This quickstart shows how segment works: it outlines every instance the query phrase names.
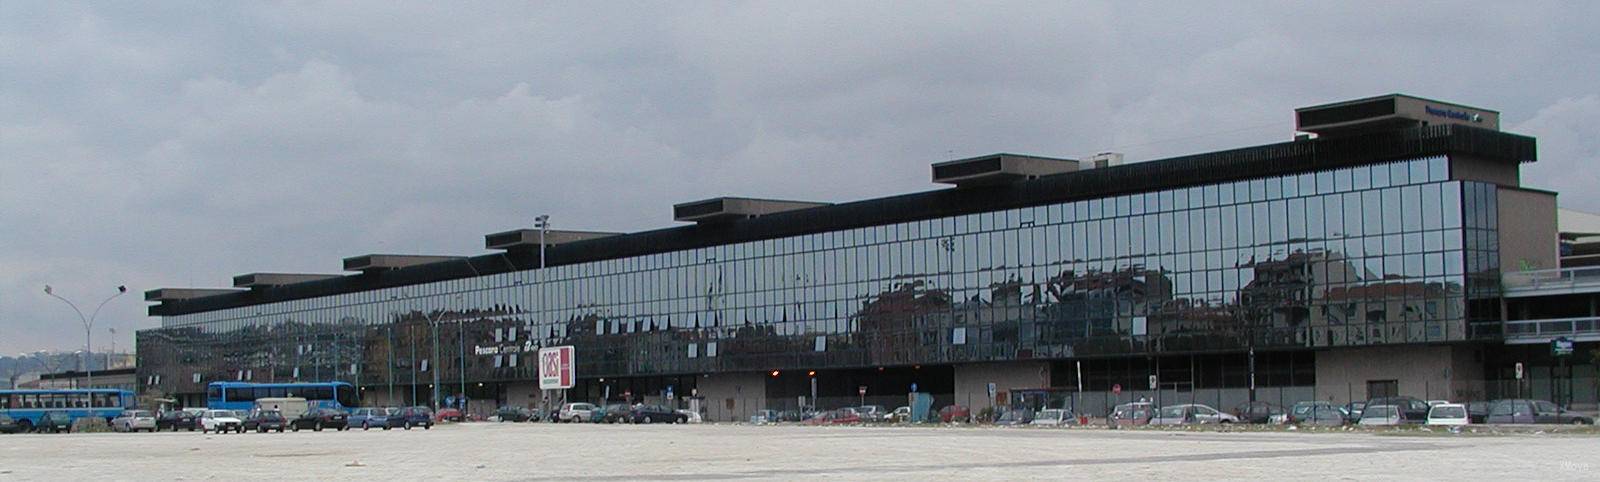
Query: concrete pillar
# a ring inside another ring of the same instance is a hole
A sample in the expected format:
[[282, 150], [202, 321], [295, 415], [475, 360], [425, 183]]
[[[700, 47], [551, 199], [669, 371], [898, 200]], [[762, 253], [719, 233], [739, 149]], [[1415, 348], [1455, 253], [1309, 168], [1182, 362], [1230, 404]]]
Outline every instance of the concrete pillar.
[[1474, 359], [1474, 348], [1466, 345], [1446, 346], [1397, 346], [1342, 348], [1318, 352], [1316, 359], [1316, 399], [1341, 404], [1369, 399], [1372, 394], [1367, 393], [1367, 384], [1372, 381], [1393, 380], [1397, 382], [1399, 395], [1421, 399], [1474, 400], [1484, 396], [1482, 363]]
[[532, 409], [540, 408], [541, 400], [541, 393], [537, 382], [516, 382], [507, 384], [505, 391], [506, 395], [506, 405], [513, 406], [519, 406]]
[[988, 392], [988, 384], [995, 383], [997, 398], [1004, 398], [999, 402], [1004, 403], [1010, 398], [1004, 395], [1015, 389], [1046, 388], [1050, 386], [1050, 366], [1048, 362], [1028, 361], [1026, 362], [1004, 362], [955, 365], [954, 370], [955, 398], [954, 403], [968, 406], [975, 415], [979, 410], [996, 406], [996, 400], [990, 399]]
[[696, 381], [699, 395], [704, 398], [705, 408], [704, 416], [707, 421], [746, 421], [759, 410], [767, 408], [766, 390], [767, 374], [763, 372], [725, 373], [706, 375]]

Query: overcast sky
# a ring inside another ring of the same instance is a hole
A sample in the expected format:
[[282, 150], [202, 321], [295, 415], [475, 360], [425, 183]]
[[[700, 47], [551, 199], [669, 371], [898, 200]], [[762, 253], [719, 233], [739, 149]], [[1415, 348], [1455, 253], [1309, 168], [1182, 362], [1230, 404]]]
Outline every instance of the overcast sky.
[[557, 228], [635, 231], [672, 225], [669, 205], [721, 194], [843, 201], [930, 189], [929, 163], [1002, 151], [1072, 157], [1114, 149], [1133, 161], [1288, 140], [1294, 107], [1400, 91], [1502, 111], [1504, 129], [1539, 137], [1541, 161], [1523, 170], [1525, 185], [1560, 191], [1563, 206], [1600, 212], [1600, 34], [1600, 2], [1447, 2], [1402, 6], [1389, 2], [1077, 3], [947, 6], [940, 2], [613, 3], [601, 10], [566, 1], [547, 7], [512, 3], [398, 2], [107, 2], [101, 3], [0, 1], [0, 353], [82, 347], [84, 332], [69, 308], [41, 292], [47, 282], [86, 310], [125, 283], [131, 292], [109, 303], [97, 322], [95, 346], [129, 348], [135, 329], [155, 326], [139, 293], [157, 287], [228, 286], [232, 275], [256, 271], [339, 272], [342, 257], [371, 253], [479, 254], [485, 233], [527, 226], [546, 211]]

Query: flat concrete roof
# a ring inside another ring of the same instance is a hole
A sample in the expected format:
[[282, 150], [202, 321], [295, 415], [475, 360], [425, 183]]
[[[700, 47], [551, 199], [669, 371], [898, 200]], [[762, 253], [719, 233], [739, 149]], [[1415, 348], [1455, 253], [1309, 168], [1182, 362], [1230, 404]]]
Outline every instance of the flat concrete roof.
[[546, 246], [551, 246], [619, 235], [624, 233], [589, 231], [555, 230], [546, 230], [542, 237], [539, 229], [518, 229], [485, 235], [485, 248], [505, 250], [519, 248], [537, 248], [542, 243]]
[[172, 300], [183, 300], [239, 292], [244, 290], [229, 288], [156, 288], [158, 289], [149, 290], [144, 293], [145, 301], [162, 302]]
[[467, 258], [462, 256], [381, 254], [370, 254], [345, 258], [342, 263], [344, 271], [359, 271], [366, 272], [380, 270], [396, 269], [427, 264], [450, 261], [459, 261]]
[[674, 208], [674, 220], [702, 223], [707, 222], [722, 222], [826, 206], [831, 203], [786, 200], [733, 197], [719, 197], [709, 199], [676, 204]]
[[339, 278], [343, 275], [329, 274], [274, 273], [250, 273], [234, 276], [233, 281], [235, 287], [244, 288], [261, 288], [288, 285], [330, 279]]

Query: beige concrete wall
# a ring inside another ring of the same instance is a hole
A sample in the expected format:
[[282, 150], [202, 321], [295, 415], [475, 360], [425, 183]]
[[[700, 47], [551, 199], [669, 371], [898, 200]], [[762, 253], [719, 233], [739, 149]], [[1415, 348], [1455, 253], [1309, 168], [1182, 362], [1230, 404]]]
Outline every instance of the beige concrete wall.
[[1556, 213], [1556, 195], [1549, 192], [1504, 188], [1498, 190], [1499, 243], [1502, 274], [1526, 269], [1549, 269], [1559, 267], [1559, 243]]
[[1316, 399], [1342, 404], [1369, 398], [1366, 387], [1369, 381], [1394, 380], [1398, 382], [1399, 394], [1426, 400], [1434, 399], [1467, 400], [1482, 393], [1482, 367], [1475, 355], [1476, 348], [1469, 346], [1442, 346], [1395, 346], [1352, 348], [1343, 348], [1318, 352], [1316, 358]]
[[757, 411], [766, 408], [766, 374], [758, 372], [750, 373], [728, 373], [712, 374], [698, 379], [697, 386], [699, 395], [704, 398], [705, 408], [704, 416], [707, 421], [739, 421], [746, 420]]
[[958, 365], [954, 367], [954, 402], [970, 407], [975, 413], [983, 408], [994, 406], [996, 401], [989, 399], [987, 388], [988, 383], [996, 383], [997, 398], [1010, 399], [1007, 395], [1011, 389], [1036, 388], [1049, 387], [1050, 373], [1050, 365], [1045, 362], [1003, 362]]
[[1501, 161], [1484, 159], [1470, 156], [1452, 155], [1450, 159], [1451, 165], [1451, 179], [1455, 180], [1478, 181], [1487, 182], [1509, 187], [1520, 187], [1520, 166], [1514, 162]]

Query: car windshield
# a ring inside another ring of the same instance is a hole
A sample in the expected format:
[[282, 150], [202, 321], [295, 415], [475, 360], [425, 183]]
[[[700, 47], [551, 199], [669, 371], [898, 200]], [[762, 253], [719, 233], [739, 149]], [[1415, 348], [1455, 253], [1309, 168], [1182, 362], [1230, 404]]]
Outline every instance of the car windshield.
[[1318, 404], [1313, 403], [1298, 403], [1292, 407], [1292, 413], [1297, 416], [1304, 416], [1312, 412]]
[[1183, 406], [1171, 406], [1167, 407], [1163, 407], [1159, 413], [1161, 418], [1180, 418], [1184, 417], [1187, 407]]
[[1432, 409], [1431, 414], [1432, 418], [1463, 418], [1467, 417], [1465, 408], [1461, 406], [1437, 406]]
[[127, 412], [127, 415], [131, 417], [147, 418], [151, 416], [150, 412], [141, 410], [139, 411], [135, 411]]

